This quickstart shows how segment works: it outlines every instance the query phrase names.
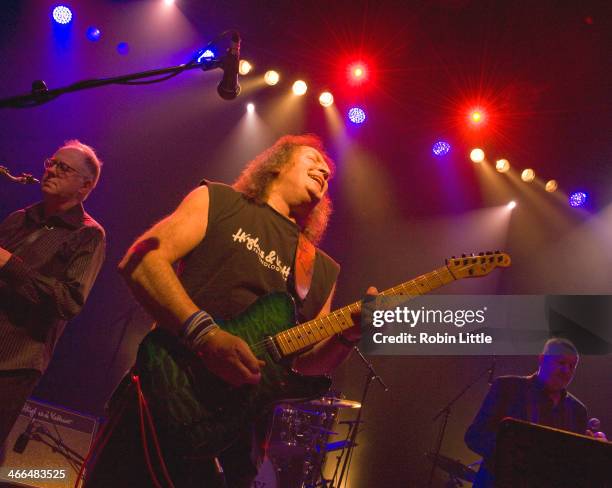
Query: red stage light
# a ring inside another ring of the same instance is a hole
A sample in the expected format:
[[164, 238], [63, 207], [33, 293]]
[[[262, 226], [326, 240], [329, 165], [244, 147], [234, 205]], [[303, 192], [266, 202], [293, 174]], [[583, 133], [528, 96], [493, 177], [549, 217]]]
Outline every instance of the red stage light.
[[354, 85], [352, 86], [363, 84], [368, 78], [368, 69], [366, 65], [360, 61], [350, 63], [347, 69], [348, 78], [349, 84]]
[[469, 121], [472, 126], [480, 126], [484, 124], [487, 118], [486, 112], [480, 108], [474, 108], [470, 110], [468, 117]]

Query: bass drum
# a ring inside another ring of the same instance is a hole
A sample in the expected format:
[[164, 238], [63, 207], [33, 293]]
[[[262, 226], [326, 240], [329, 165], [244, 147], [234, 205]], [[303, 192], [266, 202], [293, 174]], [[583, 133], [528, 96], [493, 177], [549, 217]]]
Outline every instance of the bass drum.
[[258, 471], [258, 473], [252, 484], [252, 488], [280, 488], [278, 480], [278, 476], [277, 469], [269, 458], [265, 457]]

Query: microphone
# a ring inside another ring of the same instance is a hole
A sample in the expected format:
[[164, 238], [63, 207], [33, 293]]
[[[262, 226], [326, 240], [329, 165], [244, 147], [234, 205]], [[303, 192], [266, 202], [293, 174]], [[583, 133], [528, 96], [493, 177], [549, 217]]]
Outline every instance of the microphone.
[[587, 429], [591, 432], [592, 437], [596, 439], [601, 440], [607, 441], [607, 437], [605, 433], [600, 431], [601, 425], [601, 421], [597, 418], [590, 418], [587, 425]]
[[218, 94], [225, 100], [231, 100], [235, 99], [242, 89], [238, 83], [239, 60], [240, 50], [240, 36], [238, 32], [233, 32], [231, 40], [231, 46], [227, 51], [223, 59], [221, 64], [224, 74], [217, 88]]
[[36, 410], [35, 409], [25, 431], [20, 434], [14, 444], [13, 449], [14, 452], [21, 454], [23, 453], [31, 437], [36, 414]]
[[590, 418], [588, 422], [588, 429], [594, 432], [599, 430], [601, 426], [601, 421], [597, 418]]
[[490, 385], [492, 385], [494, 377], [496, 362], [495, 357], [493, 357], [491, 366], [489, 370], [488, 383]]

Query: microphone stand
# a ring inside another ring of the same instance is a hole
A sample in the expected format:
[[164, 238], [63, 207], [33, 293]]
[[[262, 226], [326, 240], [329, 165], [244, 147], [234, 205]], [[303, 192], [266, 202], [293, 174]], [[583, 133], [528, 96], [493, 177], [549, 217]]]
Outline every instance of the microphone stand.
[[[226, 57], [231, 56], [229, 48], [226, 56], [218, 58], [198, 60], [203, 58], [198, 56], [188, 63], [176, 66], [151, 70], [113, 77], [80, 81], [64, 87], [49, 90], [44, 80], [35, 80], [32, 84], [31, 92], [27, 94], [0, 99], [0, 108], [26, 108], [38, 106], [48, 102], [58, 97], [62, 94], [114, 84], [148, 84], [163, 81], [190, 69], [201, 69], [205, 71], [224, 67]], [[143, 79], [163, 75], [167, 76], [154, 80], [136, 82]], [[212, 44], [216, 41], [211, 41], [207, 46]]]
[[[356, 444], [356, 439], [359, 432], [359, 426], [363, 421], [361, 420], [365, 404], [366, 398], [370, 385], [373, 380], [377, 380], [386, 392], [390, 389], [388, 387], [374, 369], [373, 365], [368, 361], [356, 345], [354, 349], [368, 369], [366, 380], [361, 399], [361, 407], [358, 412], [356, 420], [352, 421], [347, 435], [348, 441], [345, 448], [338, 457], [338, 459], [332, 480], [335, 480], [338, 470], [340, 462], [346, 451], [339, 478], [335, 486], [340, 488], [344, 479], [345, 473], [348, 479], [348, 468], [352, 455], [352, 451]], [[334, 488], [333, 483], [329, 488]]]
[[440, 431], [438, 435], [435, 453], [434, 451], [433, 463], [428, 483], [428, 488], [432, 487], [433, 480], [435, 469], [438, 465], [440, 452], [445, 434], [445, 432], [451, 412], [451, 407], [473, 386], [480, 381], [482, 377], [488, 374], [491, 377], [495, 367], [495, 358], [493, 357], [492, 364], [480, 373], [474, 380], [469, 383], [452, 399], [432, 418], [432, 422], [434, 422], [443, 415], [443, 419]]

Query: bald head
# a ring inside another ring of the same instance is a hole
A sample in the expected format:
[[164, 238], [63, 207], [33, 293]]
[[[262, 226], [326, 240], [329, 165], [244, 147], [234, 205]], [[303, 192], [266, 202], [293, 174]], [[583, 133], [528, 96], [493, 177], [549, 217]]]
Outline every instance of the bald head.
[[539, 364], [538, 377], [549, 391], [554, 392], [559, 392], [567, 387], [571, 382], [574, 376], [579, 357], [576, 347], [568, 340], [560, 338], [554, 338], [547, 341], [539, 357]]

